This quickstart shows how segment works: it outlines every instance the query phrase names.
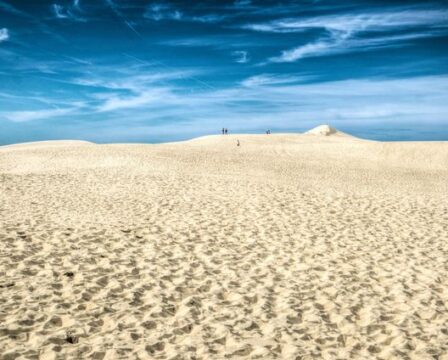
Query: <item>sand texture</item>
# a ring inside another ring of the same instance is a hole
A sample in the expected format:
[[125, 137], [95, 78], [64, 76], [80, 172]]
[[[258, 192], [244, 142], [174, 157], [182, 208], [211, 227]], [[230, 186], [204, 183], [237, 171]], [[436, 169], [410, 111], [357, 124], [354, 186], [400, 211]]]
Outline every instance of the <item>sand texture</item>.
[[50, 142], [0, 148], [0, 352], [4, 359], [264, 359], [448, 359], [448, 142], [383, 143], [361, 140], [339, 133], [316, 135], [234, 135], [205, 137], [185, 142], [154, 145], [97, 145], [85, 142]]

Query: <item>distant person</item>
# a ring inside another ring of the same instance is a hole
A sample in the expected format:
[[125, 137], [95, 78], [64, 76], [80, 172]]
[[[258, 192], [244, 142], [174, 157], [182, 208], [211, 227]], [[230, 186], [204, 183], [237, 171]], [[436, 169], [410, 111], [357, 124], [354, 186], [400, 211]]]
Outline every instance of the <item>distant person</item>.
[[225, 132], [225, 128], [222, 128], [222, 133], [224, 136]]
[[225, 133], [227, 136], [228, 132], [228, 129], [226, 127], [225, 129]]
[[240, 142], [238, 138], [237, 140], [237, 146], [239, 147], [240, 146]]

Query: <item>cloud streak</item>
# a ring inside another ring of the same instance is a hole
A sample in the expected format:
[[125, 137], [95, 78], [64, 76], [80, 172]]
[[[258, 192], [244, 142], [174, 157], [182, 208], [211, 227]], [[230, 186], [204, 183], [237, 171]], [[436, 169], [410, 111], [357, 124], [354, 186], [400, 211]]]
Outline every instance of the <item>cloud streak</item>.
[[266, 74], [262, 74], [256, 75], [243, 80], [240, 84], [244, 87], [251, 88], [281, 85], [290, 84], [312, 80], [314, 76], [304, 75], [300, 76], [290, 75]]
[[72, 6], [67, 6], [65, 7], [61, 5], [57, 4], [52, 4], [51, 8], [54, 14], [55, 18], [75, 21], [82, 22], [86, 22], [86, 19], [85, 19], [78, 14], [80, 10], [79, 3], [80, 2], [75, 0]]
[[150, 90], [144, 91], [134, 96], [121, 97], [119, 96], [113, 96], [106, 99], [97, 109], [98, 112], [107, 112], [121, 110], [125, 109], [142, 108], [155, 105], [160, 104], [161, 101], [167, 101], [167, 97], [170, 94], [160, 89]]
[[0, 43], [8, 40], [9, 38], [9, 33], [8, 29], [4, 28], [0, 29]]
[[0, 0], [0, 9], [1, 9], [6, 12], [19, 16], [24, 17], [30, 17], [29, 15], [24, 12], [17, 9], [17, 8], [10, 4], [6, 2]]
[[[309, 18], [294, 18], [280, 19], [265, 23], [244, 25], [243, 28], [259, 32], [284, 33], [291, 33], [323, 30], [325, 33], [318, 40], [283, 51], [281, 55], [269, 58], [268, 62], [293, 62], [306, 57], [327, 55], [346, 52], [369, 50], [380, 47], [389, 46], [399, 46], [401, 41], [425, 37], [437, 36], [448, 33], [448, 24], [446, 20], [448, 16], [448, 10], [406, 10], [402, 9], [388, 12], [357, 14], [331, 15]], [[391, 36], [390, 31], [407, 31], [407, 34]], [[360, 39], [361, 34], [365, 35]]]
[[147, 19], [155, 21], [181, 21], [186, 22], [211, 23], [218, 23], [223, 21], [228, 17], [223, 14], [213, 14], [191, 15], [187, 14], [182, 11], [175, 8], [170, 4], [161, 2], [156, 2], [158, 3], [153, 3], [147, 6], [144, 16]]
[[240, 51], [235, 51], [232, 53], [235, 58], [235, 60], [237, 63], [244, 64], [249, 62], [250, 60], [249, 54], [248, 51], [238, 50]]
[[141, 39], [144, 40], [144, 39], [140, 32], [136, 30], [136, 29], [132, 23], [125, 17], [119, 9], [117, 5], [112, 1], [114, 0], [105, 0], [106, 3], [117, 17], [125, 24], [127, 28], [131, 30], [133, 33]]
[[369, 13], [334, 15], [325, 15], [316, 17], [302, 18], [289, 18], [281, 19], [259, 24], [247, 24], [242, 26], [242, 28], [256, 31], [280, 33], [301, 32], [311, 29], [325, 29], [329, 32], [336, 31], [340, 31], [346, 33], [356, 33], [362, 31], [373, 31], [378, 32], [416, 27], [443, 28], [448, 28], [446, 20], [448, 14], [448, 10], [417, 10], [395, 9], [388, 12]]
[[52, 118], [67, 115], [74, 112], [76, 110], [73, 108], [67, 108], [65, 109], [48, 109], [38, 110], [20, 111], [4, 112], [0, 113], [0, 116], [2, 116], [9, 121], [19, 123]]

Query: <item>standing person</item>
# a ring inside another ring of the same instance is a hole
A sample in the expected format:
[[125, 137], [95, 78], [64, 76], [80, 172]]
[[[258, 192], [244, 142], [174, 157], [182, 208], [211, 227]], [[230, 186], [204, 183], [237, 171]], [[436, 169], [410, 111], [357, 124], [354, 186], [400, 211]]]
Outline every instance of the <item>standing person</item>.
[[240, 142], [238, 138], [237, 140], [237, 146], [239, 147], [240, 146]]
[[225, 128], [222, 128], [222, 133], [224, 136], [225, 132]]
[[228, 132], [228, 129], [226, 127], [225, 129], [225, 133], [227, 136]]

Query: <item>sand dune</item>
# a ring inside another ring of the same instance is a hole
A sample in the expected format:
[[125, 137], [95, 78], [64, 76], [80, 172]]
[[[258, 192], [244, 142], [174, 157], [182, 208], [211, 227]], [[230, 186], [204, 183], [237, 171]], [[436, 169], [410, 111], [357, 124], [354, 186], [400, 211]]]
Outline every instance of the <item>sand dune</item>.
[[56, 359], [245, 359], [448, 359], [448, 142], [381, 143], [335, 134], [323, 136], [289, 134], [209, 136], [178, 143], [151, 145], [98, 145], [86, 143], [46, 143], [0, 148], [0, 353], [7, 359], [23, 358]]
[[331, 136], [349, 136], [349, 135], [339, 131], [336, 129], [328, 125], [320, 125], [304, 133], [308, 135]]
[[22, 148], [26, 148], [47, 147], [53, 147], [57, 146], [61, 147], [68, 146], [80, 146], [84, 145], [93, 144], [93, 143], [85, 141], [75, 140], [51, 140], [53, 141], [49, 141], [29, 142], [16, 144], [1, 146], [0, 148], [3, 149], [11, 148], [15, 149]]

